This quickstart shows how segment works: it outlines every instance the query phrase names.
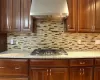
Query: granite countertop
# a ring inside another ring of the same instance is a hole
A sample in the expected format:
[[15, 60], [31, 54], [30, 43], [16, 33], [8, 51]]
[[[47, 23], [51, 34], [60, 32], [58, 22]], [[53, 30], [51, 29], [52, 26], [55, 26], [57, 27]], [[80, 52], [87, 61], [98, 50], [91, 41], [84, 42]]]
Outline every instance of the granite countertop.
[[29, 54], [32, 52], [24, 51], [5, 51], [0, 53], [0, 58], [27, 58], [40, 59], [63, 59], [76, 58], [100, 58], [100, 51], [70, 51], [66, 52], [68, 53], [68, 55], [64, 55], [52, 56], [34, 56]]

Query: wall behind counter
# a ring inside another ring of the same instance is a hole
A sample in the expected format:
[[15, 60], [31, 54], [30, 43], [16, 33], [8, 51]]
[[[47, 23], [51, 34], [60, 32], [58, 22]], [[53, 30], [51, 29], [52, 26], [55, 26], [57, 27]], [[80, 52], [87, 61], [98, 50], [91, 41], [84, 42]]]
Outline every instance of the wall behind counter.
[[[38, 21], [37, 24], [37, 33], [31, 33], [33, 32], [25, 33], [17, 33], [19, 32], [13, 33], [8, 33], [8, 38], [7, 36], [8, 40], [7, 39], [8, 43], [7, 41], [8, 45], [8, 50], [27, 50], [32, 51], [37, 48], [64, 48], [66, 50], [100, 50], [100, 45], [95, 44], [95, 40], [100, 40], [100, 33], [65, 33], [64, 30], [64, 26], [63, 22], [55, 21]], [[12, 39], [14, 40], [14, 44], [10, 44], [10, 40]], [[81, 40], [81, 44], [78, 43], [79, 40]]]

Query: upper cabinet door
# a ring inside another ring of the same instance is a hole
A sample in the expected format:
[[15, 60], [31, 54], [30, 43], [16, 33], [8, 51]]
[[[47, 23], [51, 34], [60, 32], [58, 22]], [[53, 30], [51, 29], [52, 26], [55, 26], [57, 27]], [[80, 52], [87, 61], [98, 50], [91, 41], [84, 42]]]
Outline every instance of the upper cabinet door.
[[2, 32], [6, 32], [9, 31], [7, 32], [12, 31], [20, 31], [20, 0], [1, 0], [1, 6], [0, 4], [1, 8], [0, 10], [1, 12], [0, 16], [1, 15], [0, 21], [1, 19], [0, 23], [1, 21], [0, 27], [1, 25], [1, 30]]
[[12, 8], [13, 2], [13, 0], [6, 0], [7, 2], [7, 28], [6, 26], [7, 30], [8, 31], [12, 31], [12, 15], [13, 15], [12, 11], [13, 7]]
[[94, 19], [93, 21], [95, 15], [94, 14], [94, 4], [93, 6], [94, 0], [78, 0], [78, 31], [81, 32], [92, 32], [94, 29], [94, 23], [93, 25], [94, 21], [93, 23]]
[[7, 9], [6, 0], [0, 0], [0, 32], [6, 32], [7, 30], [7, 18], [6, 20], [7, 14]]
[[100, 0], [94, 0], [96, 1], [95, 4], [95, 11], [96, 9], [95, 16], [95, 32], [100, 32]]
[[21, 7], [20, 9], [21, 5], [20, 2], [21, 4], [21, 0], [12, 0], [13, 2], [12, 11], [13, 9], [13, 13], [12, 17], [13, 15], [12, 27], [13, 31], [20, 31], [21, 29], [20, 30], [21, 24], [21, 17], [20, 19], [21, 15]]
[[50, 71], [50, 80], [69, 80], [69, 78], [67, 77], [69, 77], [68, 73], [68, 69], [66, 68], [51, 68]]
[[67, 31], [71, 32], [75, 32], [77, 30], [78, 22], [78, 0], [67, 0], [68, 4], [69, 14], [67, 21]]
[[31, 27], [30, 22], [31, 19], [30, 18], [30, 10], [31, 4], [31, 0], [21, 0], [21, 31], [30, 31], [30, 25]]

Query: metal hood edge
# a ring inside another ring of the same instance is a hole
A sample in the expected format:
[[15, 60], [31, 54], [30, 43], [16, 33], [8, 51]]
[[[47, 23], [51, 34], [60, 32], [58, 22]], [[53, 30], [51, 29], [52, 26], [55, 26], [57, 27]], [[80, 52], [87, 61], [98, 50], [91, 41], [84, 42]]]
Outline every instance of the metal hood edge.
[[67, 1], [65, 0], [32, 0], [31, 8], [30, 11], [30, 15], [36, 18], [55, 18], [53, 19], [58, 18], [62, 18], [66, 17], [64, 18], [68, 17], [69, 14]]

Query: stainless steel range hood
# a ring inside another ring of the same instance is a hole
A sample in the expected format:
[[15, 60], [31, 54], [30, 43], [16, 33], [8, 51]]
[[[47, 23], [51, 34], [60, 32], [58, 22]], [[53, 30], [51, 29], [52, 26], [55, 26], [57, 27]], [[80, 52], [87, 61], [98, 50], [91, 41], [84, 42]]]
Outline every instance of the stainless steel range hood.
[[69, 14], [68, 10], [67, 1], [65, 0], [32, 0], [31, 8], [30, 13], [31, 16], [38, 18], [60, 18], [67, 17]]

